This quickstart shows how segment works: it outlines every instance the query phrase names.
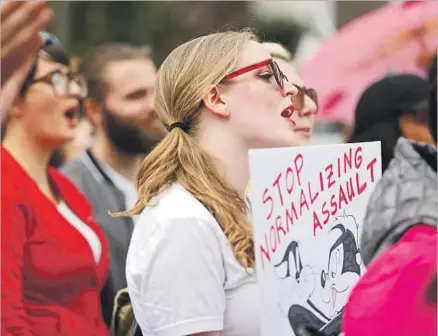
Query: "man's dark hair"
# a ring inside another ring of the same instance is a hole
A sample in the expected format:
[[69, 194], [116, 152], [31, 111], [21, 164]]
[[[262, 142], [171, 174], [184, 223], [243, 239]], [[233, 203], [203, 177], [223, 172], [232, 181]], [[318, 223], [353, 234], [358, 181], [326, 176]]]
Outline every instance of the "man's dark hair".
[[151, 48], [148, 46], [137, 46], [121, 43], [113, 43], [111, 44], [103, 44], [90, 49], [85, 53], [80, 63], [78, 70], [86, 79], [88, 87], [88, 97], [89, 97], [98, 102], [103, 102], [104, 98], [105, 98], [106, 84], [103, 76], [105, 68], [110, 62], [138, 59], [151, 59]]

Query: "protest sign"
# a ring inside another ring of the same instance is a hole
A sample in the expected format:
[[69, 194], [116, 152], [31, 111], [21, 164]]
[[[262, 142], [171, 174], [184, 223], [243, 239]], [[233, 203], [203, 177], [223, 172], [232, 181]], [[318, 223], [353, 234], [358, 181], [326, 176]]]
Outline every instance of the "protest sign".
[[381, 149], [380, 142], [368, 143], [252, 150], [249, 155], [251, 187], [250, 197], [254, 227], [256, 264], [261, 298], [261, 318], [262, 336], [283, 335], [293, 335], [302, 323], [309, 324], [320, 330], [328, 327], [331, 321], [338, 318], [352, 288], [364, 270], [359, 247], [359, 239], [368, 200], [381, 174]]

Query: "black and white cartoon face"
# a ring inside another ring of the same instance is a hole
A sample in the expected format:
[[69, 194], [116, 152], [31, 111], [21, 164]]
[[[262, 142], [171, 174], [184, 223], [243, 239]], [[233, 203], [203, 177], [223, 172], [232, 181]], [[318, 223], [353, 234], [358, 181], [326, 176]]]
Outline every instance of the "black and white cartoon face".
[[277, 277], [282, 280], [280, 284], [278, 296], [280, 300], [282, 313], [287, 316], [292, 303], [303, 303], [307, 301], [313, 293], [315, 288], [315, 275], [312, 269], [309, 265], [303, 265], [299, 248], [298, 242], [294, 241], [291, 241], [286, 249], [284, 254], [280, 262], [274, 266], [274, 271]]
[[298, 241], [291, 241], [285, 251], [280, 262], [276, 264], [274, 269], [277, 277], [281, 279], [279, 286], [278, 297], [277, 301], [281, 312], [288, 320], [294, 334], [298, 334], [299, 330], [304, 326], [308, 326], [320, 329], [330, 320], [310, 299], [313, 294], [315, 289], [315, 273], [310, 265], [303, 265], [300, 252]]
[[347, 300], [351, 290], [359, 278], [361, 273], [360, 265], [361, 259], [358, 247], [357, 236], [358, 227], [354, 216], [343, 215], [336, 218], [329, 232], [328, 237], [331, 246], [329, 252], [327, 270], [323, 269], [321, 273], [322, 298], [324, 302], [329, 304], [329, 317], [332, 318], [342, 310]]

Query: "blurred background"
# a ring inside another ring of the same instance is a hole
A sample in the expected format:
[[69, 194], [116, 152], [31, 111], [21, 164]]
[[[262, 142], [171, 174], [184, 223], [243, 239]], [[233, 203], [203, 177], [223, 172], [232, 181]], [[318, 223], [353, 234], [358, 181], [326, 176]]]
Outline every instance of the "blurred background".
[[[55, 12], [55, 17], [50, 27], [50, 31], [56, 34], [70, 53], [78, 58], [88, 47], [104, 42], [117, 41], [152, 45], [154, 61], [159, 65], [170, 51], [187, 40], [211, 32], [230, 28], [237, 29], [248, 27], [254, 28], [264, 40], [278, 42], [286, 46], [294, 56], [294, 62], [298, 67], [315, 55], [320, 45], [335, 34], [337, 30], [352, 20], [388, 3], [390, 1], [54, 1], [49, 3]], [[314, 135], [314, 143], [339, 143], [344, 141], [345, 134], [349, 132], [349, 128], [338, 122], [330, 122], [320, 119], [315, 126]]]
[[[436, 119], [437, 1], [332, 1], [328, 0], [284, 1], [208, 1], [48, 1], [55, 14], [47, 30], [55, 35], [40, 32], [51, 19], [51, 11], [37, 2], [11, 2], [2, 8], [2, 67], [10, 77], [2, 87], [0, 105], [2, 152], [2, 184], [2, 254], [11, 256], [4, 268], [8, 281], [2, 281], [2, 300], [7, 296], [5, 325], [12, 330], [18, 330], [14, 323], [24, 323], [15, 306], [24, 297], [41, 297], [41, 292], [53, 301], [53, 293], [75, 286], [71, 292], [89, 291], [87, 280], [74, 283], [62, 274], [74, 274], [83, 255], [52, 243], [51, 231], [44, 229], [47, 221], [61, 233], [60, 225], [85, 227], [95, 261], [105, 254], [98, 237], [87, 233], [91, 226], [83, 220], [94, 218], [98, 224], [93, 230], [106, 234], [109, 248], [110, 272], [102, 275], [103, 288], [95, 288], [95, 298], [101, 300], [101, 311], [95, 309], [95, 316], [80, 316], [101, 325], [103, 336], [112, 320], [117, 294], [126, 293], [126, 259], [132, 232], [138, 216], [113, 217], [109, 213], [131, 209], [138, 200], [136, 181], [142, 162], [164, 135], [165, 130], [155, 114], [153, 88], [157, 69], [172, 50], [191, 39], [214, 32], [252, 28], [265, 44], [267, 51], [300, 93], [293, 98], [294, 110], [288, 118], [295, 125], [296, 141], [293, 145], [354, 143], [381, 141], [383, 171], [392, 169], [383, 185], [392, 187], [379, 192], [375, 205], [368, 206], [379, 220], [363, 224], [386, 234], [378, 245], [389, 246], [397, 241], [390, 233], [408, 232], [408, 225], [436, 224]], [[30, 21], [35, 30], [34, 49], [42, 49], [37, 58], [30, 54], [32, 43], [23, 43], [19, 54], [5, 52], [5, 41], [21, 40], [33, 34], [17, 33], [8, 22], [23, 24], [22, 15], [10, 14], [16, 10], [42, 6], [49, 13], [39, 26]], [[35, 240], [44, 261], [51, 255], [61, 270], [58, 277], [51, 263], [43, 262], [50, 270], [22, 266], [27, 264], [29, 249], [23, 249], [24, 235], [28, 219], [32, 219], [32, 227], [42, 227], [43, 237]], [[436, 291], [436, 230], [433, 244], [421, 251], [435, 276], [430, 287]], [[72, 207], [68, 197], [81, 201], [93, 216]], [[125, 327], [131, 328], [133, 316], [128, 299], [126, 309]], [[380, 330], [386, 306], [379, 305], [376, 324]], [[29, 213], [41, 211], [41, 215], [16, 217], [16, 212], [28, 209]], [[410, 315], [406, 322], [416, 319], [416, 305], [403, 312]], [[401, 298], [389, 285], [387, 294], [397, 302]], [[46, 171], [48, 165], [58, 168], [68, 179], [63, 180], [54, 170]], [[68, 318], [69, 335], [79, 334], [71, 326], [79, 327]], [[93, 300], [74, 310], [88, 312], [87, 304], [97, 307]], [[369, 316], [369, 304], [358, 303], [365, 316]], [[403, 258], [395, 268], [412, 264], [410, 258]], [[90, 257], [88, 247], [77, 244], [78, 250]], [[75, 242], [66, 229], [65, 244]], [[436, 322], [436, 301], [429, 317]], [[41, 280], [41, 275], [53, 274], [53, 281]], [[433, 335], [419, 330], [403, 334]], [[404, 288], [399, 291], [403, 296], [414, 294]], [[380, 266], [382, 279], [386, 277], [386, 268]], [[92, 279], [81, 268], [80, 276]], [[410, 286], [422, 295], [420, 286]], [[399, 319], [391, 319], [393, 323], [400, 327]], [[90, 266], [89, 271], [95, 276], [96, 269]], [[26, 286], [20, 285], [23, 279], [30, 282]], [[417, 222], [426, 218], [432, 223]]]

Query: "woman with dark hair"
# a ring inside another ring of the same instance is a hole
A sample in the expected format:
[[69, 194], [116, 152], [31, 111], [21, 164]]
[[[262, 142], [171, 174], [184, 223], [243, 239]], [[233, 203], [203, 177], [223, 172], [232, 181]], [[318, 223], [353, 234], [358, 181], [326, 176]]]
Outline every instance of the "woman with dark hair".
[[374, 141], [381, 141], [382, 151], [382, 169], [385, 171], [394, 154], [394, 150], [398, 139], [402, 136], [409, 139], [430, 143], [434, 143], [429, 131], [427, 121], [427, 114], [428, 82], [420, 77], [408, 74], [402, 74], [387, 77], [373, 84], [364, 91], [357, 105], [355, 115], [355, 124], [352, 136], [349, 141], [351, 143]]
[[404, 138], [399, 139], [394, 151], [394, 157], [387, 170], [371, 195], [364, 220], [360, 246], [362, 258], [367, 267], [367, 271], [350, 294], [343, 316], [343, 330], [346, 336], [355, 335], [392, 336], [417, 335], [428, 336], [437, 335], [437, 306], [436, 301], [438, 201], [437, 178], [437, 113], [436, 56], [429, 73], [429, 81], [423, 91], [429, 102], [424, 114], [433, 143], [429, 144]]
[[69, 70], [69, 58], [55, 37], [46, 33], [42, 33], [43, 44], [23, 85], [20, 96], [14, 103], [4, 124], [1, 152], [2, 197], [1, 216], [2, 229], [1, 238], [2, 269], [1, 286], [2, 310], [1, 335], [101, 336], [107, 335], [108, 331], [101, 316], [100, 291], [106, 279], [109, 264], [108, 249], [103, 233], [91, 217], [92, 212], [89, 203], [70, 181], [53, 168], [49, 168], [49, 159], [56, 148], [73, 138], [79, 118], [79, 101], [86, 96], [87, 90], [84, 79]]

